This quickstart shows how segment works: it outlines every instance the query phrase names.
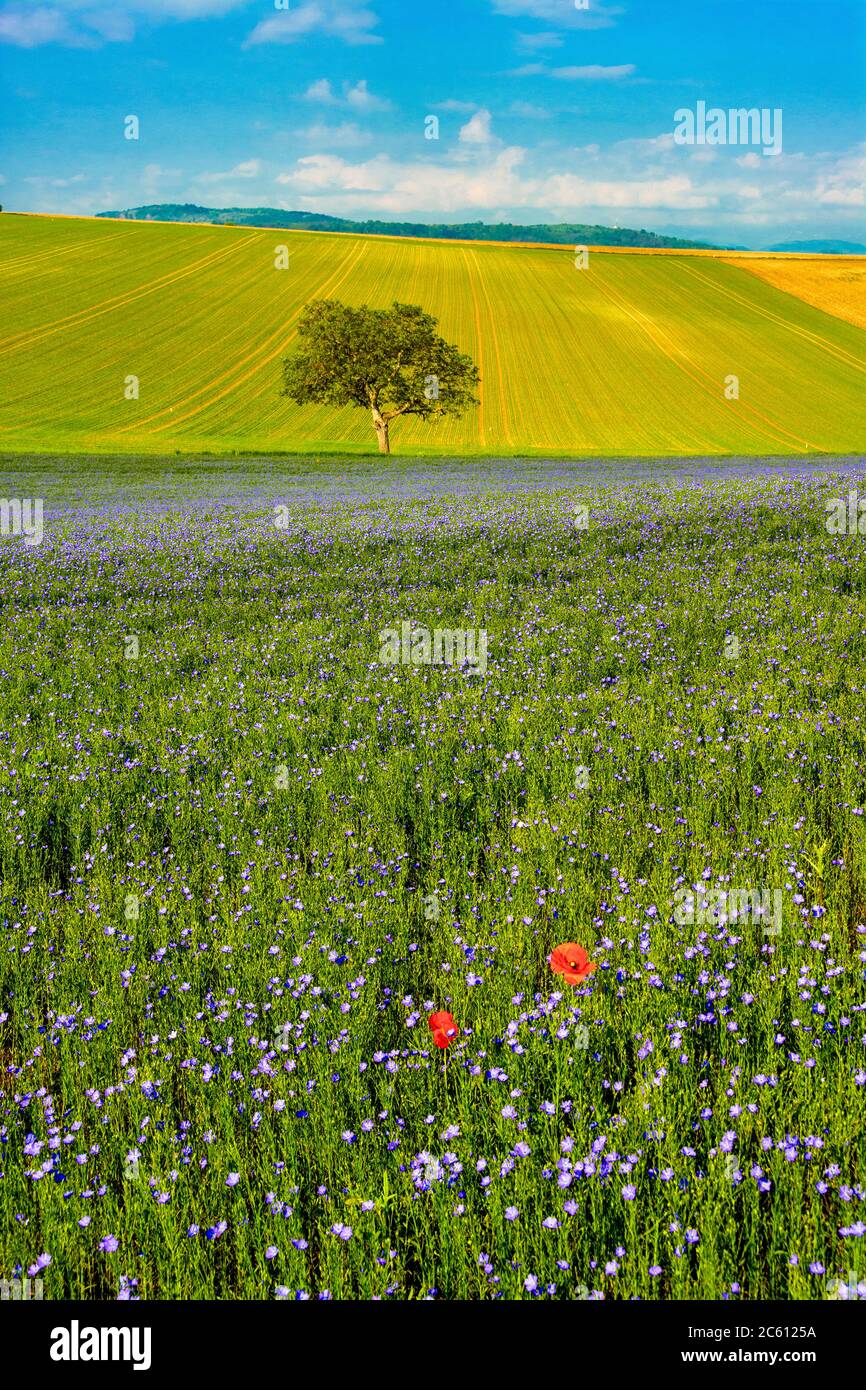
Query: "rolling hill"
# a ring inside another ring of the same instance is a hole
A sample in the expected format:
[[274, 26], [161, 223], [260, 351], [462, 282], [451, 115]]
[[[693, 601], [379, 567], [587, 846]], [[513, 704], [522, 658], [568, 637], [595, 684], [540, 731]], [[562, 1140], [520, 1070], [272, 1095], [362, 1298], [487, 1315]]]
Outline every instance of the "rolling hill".
[[660, 235], [645, 230], [584, 224], [546, 224], [526, 225], [503, 222], [447, 224], [415, 222], [358, 221], [316, 212], [257, 207], [253, 208], [211, 208], [193, 204], [158, 204], [96, 214], [101, 218], [179, 222], [258, 227], [436, 239], [572, 245], [595, 245], [679, 249], [707, 247], [708, 243]]
[[[460, 420], [398, 422], [391, 437], [394, 452], [678, 455], [858, 452], [866, 446], [866, 331], [763, 281], [731, 261], [698, 254], [591, 251], [588, 270], [577, 270], [570, 250], [380, 238], [351, 235], [3, 214], [0, 218], [0, 285], [5, 308], [0, 333], [0, 451], [114, 452], [229, 451], [374, 451], [371, 422], [362, 411], [292, 406], [279, 395], [281, 358], [291, 347], [303, 304], [318, 296], [387, 306], [395, 299], [420, 304], [439, 318], [442, 334], [473, 355], [482, 373], [481, 402]], [[279, 245], [290, 248], [288, 270], [274, 268]], [[739, 400], [725, 397], [731, 377], [739, 381]]]

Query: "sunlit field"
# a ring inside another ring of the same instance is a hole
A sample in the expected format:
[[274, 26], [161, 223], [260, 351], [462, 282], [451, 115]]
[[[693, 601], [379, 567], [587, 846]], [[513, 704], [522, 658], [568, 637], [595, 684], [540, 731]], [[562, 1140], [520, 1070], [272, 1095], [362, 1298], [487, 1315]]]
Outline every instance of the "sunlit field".
[[[828, 501], [866, 494], [866, 464], [845, 458], [822, 465], [502, 462], [90, 461], [6, 458], [3, 495], [45, 499], [43, 540], [0, 539], [0, 895], [0, 1270], [41, 1276], [46, 1298], [827, 1299], [863, 1270], [866, 897], [866, 533], [827, 531]], [[594, 967], [572, 984], [548, 959], [559, 945], [582, 947]], [[434, 660], [436, 629], [473, 639], [474, 661]]]
[[817, 256], [813, 257], [755, 256], [731, 257], [732, 263], [776, 287], [861, 328], [866, 330], [866, 259], [862, 256]]
[[[321, 297], [382, 308], [396, 300], [419, 305], [437, 319], [442, 336], [472, 358], [482, 376], [478, 405], [435, 423], [404, 417], [393, 429], [392, 449], [402, 453], [593, 455], [800, 454], [860, 451], [866, 434], [866, 329], [832, 314], [838, 295], [808, 291], [801, 261], [770, 260], [770, 273], [786, 277], [780, 289], [749, 272], [764, 261], [590, 249], [585, 262], [571, 247], [539, 248], [259, 229], [6, 215], [0, 216], [0, 450], [70, 453], [280, 452], [368, 452], [376, 445], [368, 412], [325, 404], [293, 405], [280, 395], [282, 359], [297, 347], [298, 322], [307, 302]], [[863, 308], [863, 280], [845, 287], [845, 303]]]

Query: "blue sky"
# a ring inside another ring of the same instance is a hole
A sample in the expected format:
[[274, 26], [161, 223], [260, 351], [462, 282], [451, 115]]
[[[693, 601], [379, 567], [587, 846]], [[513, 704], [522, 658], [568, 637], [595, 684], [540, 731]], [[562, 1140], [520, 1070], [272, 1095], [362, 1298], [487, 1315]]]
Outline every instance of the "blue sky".
[[[758, 247], [782, 240], [830, 237], [866, 242], [866, 0], [589, 0], [586, 10], [564, 0], [287, 0], [218, 0], [0, 0], [0, 197], [7, 208], [84, 214], [154, 202], [303, 208], [352, 217], [433, 220], [588, 221], [639, 227]], [[764, 153], [766, 143], [680, 144], [674, 137], [678, 111], [697, 112], [699, 102], [710, 109], [753, 108], [781, 111], [781, 154]], [[126, 116], [139, 117], [139, 140], [124, 138]], [[438, 120], [438, 139], [424, 138], [432, 116]]]

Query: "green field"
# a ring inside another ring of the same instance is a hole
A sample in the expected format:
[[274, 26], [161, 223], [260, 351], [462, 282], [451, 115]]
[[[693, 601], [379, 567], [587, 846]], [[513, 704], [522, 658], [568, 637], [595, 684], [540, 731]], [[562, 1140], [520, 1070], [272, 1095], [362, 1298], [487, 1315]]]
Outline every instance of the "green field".
[[[40, 1274], [46, 1298], [289, 1298], [826, 1299], [863, 1280], [866, 895], [865, 536], [827, 534], [826, 501], [866, 489], [862, 460], [790, 466], [448, 461], [307, 461], [3, 460], [3, 495], [46, 498], [43, 542], [0, 541], [0, 1272]], [[487, 670], [381, 662], [382, 630], [403, 624], [487, 632]], [[550, 971], [548, 954], [565, 941], [581, 943], [599, 968], [575, 987]], [[432, 1046], [428, 1015], [450, 1009], [460, 1031], [447, 1052]], [[751, 891], [779, 899], [768, 920], [742, 901]]]
[[[853, 452], [866, 444], [866, 333], [718, 259], [687, 256], [590, 252], [589, 269], [578, 271], [571, 250], [435, 243], [309, 233], [4, 215], [0, 219], [0, 287], [4, 306], [0, 342], [0, 447], [9, 451], [129, 452], [216, 451], [371, 451], [375, 444], [370, 422], [360, 411], [292, 406], [279, 395], [281, 358], [290, 349], [303, 305], [317, 295], [385, 307], [395, 299], [419, 304], [439, 318], [443, 335], [473, 356], [482, 373], [481, 403], [460, 420], [398, 422], [391, 447], [402, 452], [667, 455]], [[279, 245], [289, 246], [289, 269], [274, 268]], [[726, 380], [739, 380], [739, 400], [726, 399]], [[138, 399], [126, 396], [131, 377], [137, 378]]]

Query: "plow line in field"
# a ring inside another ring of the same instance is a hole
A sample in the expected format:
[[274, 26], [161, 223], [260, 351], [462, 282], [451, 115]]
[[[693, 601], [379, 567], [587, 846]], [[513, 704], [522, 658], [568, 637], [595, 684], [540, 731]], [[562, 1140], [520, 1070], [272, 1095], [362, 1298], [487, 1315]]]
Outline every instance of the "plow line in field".
[[[222, 389], [183, 414], [174, 414], [174, 407], [164, 407], [150, 416], [122, 427], [115, 433], [122, 434], [139, 429], [171, 413], [171, 417], [149, 431], [155, 434], [193, 418], [239, 387], [283, 352], [296, 333], [286, 331], [301, 315], [304, 305], [300, 304], [279, 327], [254, 349], [236, 362], [227, 370], [187, 397], [187, 403], [205, 395], [224, 382]], [[340, 288], [367, 250], [366, 243], [362, 241], [358, 245], [356, 254], [348, 253], [347, 263], [334, 272], [310, 295], [311, 299], [330, 294]], [[240, 369], [250, 362], [254, 363], [247, 371], [237, 375]], [[279, 340], [276, 347], [270, 349], [275, 340]]]
[[75, 243], [63, 249], [50, 248], [37, 253], [27, 254], [13, 259], [0, 262], [0, 275], [10, 271], [27, 270], [46, 261], [54, 261], [83, 251], [89, 257], [93, 257], [95, 252], [100, 251], [105, 244], [121, 237], [135, 234], [128, 232], [113, 232], [99, 241], [83, 241]]
[[467, 271], [467, 278], [473, 303], [476, 338], [477, 365], [479, 370], [480, 378], [478, 389], [478, 412], [477, 416], [479, 444], [483, 447], [486, 443], [484, 419], [484, 372], [483, 345], [478, 298], [466, 248], [461, 248]]
[[[718, 385], [714, 378], [688, 355], [683, 348], [671, 342], [670, 335], [650, 317], [634, 307], [619, 291], [599, 283], [598, 288], [614, 303], [631, 317], [642, 329], [669, 361], [686, 375], [722, 409], [726, 410], [724, 401], [720, 399]], [[799, 437], [746, 403], [738, 402], [746, 413], [756, 417], [765, 426], [764, 433], [769, 435], [777, 443], [789, 448], [791, 440], [808, 452], [811, 446], [809, 442]], [[669, 346], [661, 339], [667, 339]]]
[[713, 289], [717, 294], [741, 305], [749, 311], [778, 324], [794, 334], [811, 342], [855, 370], [866, 375], [866, 362], [831, 341], [822, 335], [796, 325], [784, 316], [767, 309], [728, 287], [720, 285], [710, 277], [683, 264], [680, 268]]
[[63, 318], [22, 332], [0, 343], [0, 356], [32, 345], [54, 334], [78, 327], [102, 315], [114, 312], [152, 294], [156, 293], [205, 269], [211, 269], [255, 238], [256, 234], [239, 241], [227, 249], [223, 247], [179, 270], [162, 275], [155, 280], [137, 288], [87, 307]]
[[477, 253], [473, 252], [472, 257], [475, 264], [479, 287], [485, 301], [490, 327], [490, 335], [494, 352], [502, 404], [501, 413], [502, 426], [506, 444], [511, 445], [512, 441], [512, 436], [509, 423], [510, 413], [507, 409], [507, 396], [502, 365], [495, 317], [489, 293], [479, 266]]

